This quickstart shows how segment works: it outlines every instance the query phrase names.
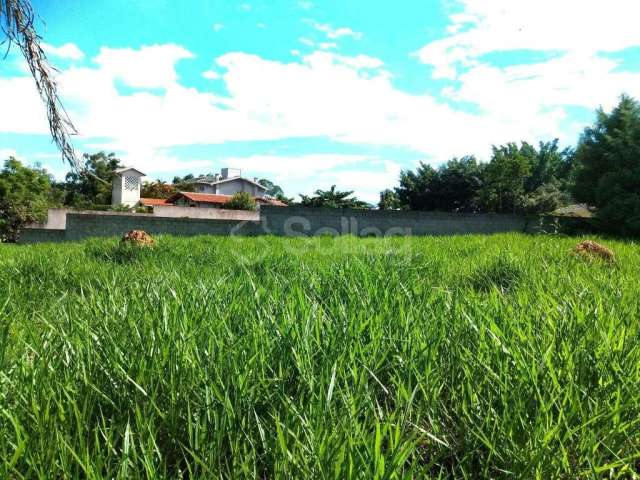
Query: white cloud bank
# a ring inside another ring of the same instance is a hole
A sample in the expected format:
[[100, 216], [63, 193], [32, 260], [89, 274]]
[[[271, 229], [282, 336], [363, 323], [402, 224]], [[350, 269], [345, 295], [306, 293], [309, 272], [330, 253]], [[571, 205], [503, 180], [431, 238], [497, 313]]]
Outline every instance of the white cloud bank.
[[[450, 16], [449, 35], [426, 45], [417, 53], [421, 61], [434, 67], [433, 78], [457, 79], [462, 86], [444, 91], [451, 98], [476, 104], [482, 108], [485, 114], [516, 116], [519, 109], [523, 119], [544, 115], [549, 111], [559, 114], [559, 109], [566, 106], [579, 106], [591, 109], [600, 106], [611, 107], [621, 93], [640, 94], [640, 75], [617, 70], [618, 63], [601, 55], [640, 45], [640, 31], [637, 27], [637, 19], [640, 15], [640, 2], [625, 0], [612, 0], [605, 2], [598, 0], [539, 0], [534, 2], [507, 0], [458, 0], [462, 10]], [[483, 59], [483, 55], [516, 51], [551, 54], [554, 58], [536, 63], [501, 67], [493, 66]]]
[[42, 43], [42, 48], [46, 54], [56, 57], [65, 59], [76, 60], [80, 60], [84, 58], [84, 54], [76, 44], [72, 43], [67, 43], [58, 47], [46, 43]]
[[640, 30], [637, 26], [637, 20], [640, 15], [640, 3], [632, 0], [544, 0], [529, 1], [517, 0], [458, 0], [461, 11], [450, 16], [449, 36], [431, 43], [420, 50], [419, 55], [423, 62], [435, 66], [435, 77], [456, 78], [459, 66], [467, 67], [476, 65], [479, 57], [487, 53], [520, 50], [543, 51], [557, 51], [580, 55], [584, 58], [589, 58], [598, 52], [613, 52], [640, 45]]

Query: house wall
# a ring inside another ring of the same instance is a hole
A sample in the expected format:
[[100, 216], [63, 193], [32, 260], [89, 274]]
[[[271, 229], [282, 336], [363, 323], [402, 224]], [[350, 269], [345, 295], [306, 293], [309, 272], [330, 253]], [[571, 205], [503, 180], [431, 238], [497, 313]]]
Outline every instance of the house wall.
[[112, 198], [111, 202], [113, 206], [122, 204], [122, 177], [117, 176], [113, 179], [112, 186]]
[[199, 193], [214, 194], [218, 193], [216, 191], [216, 187], [208, 184], [195, 184], [194, 187], [194, 192]]
[[256, 196], [263, 197], [263, 190], [257, 187], [251, 183], [243, 179], [239, 178], [238, 179], [218, 184], [217, 185], [217, 194], [232, 195], [238, 192], [246, 192], [255, 197]]

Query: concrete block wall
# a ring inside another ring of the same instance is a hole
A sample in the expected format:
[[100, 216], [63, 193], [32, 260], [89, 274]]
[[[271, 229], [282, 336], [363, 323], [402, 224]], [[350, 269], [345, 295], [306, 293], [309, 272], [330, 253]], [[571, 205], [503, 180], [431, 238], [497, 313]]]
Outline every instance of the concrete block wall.
[[[93, 237], [121, 236], [130, 230], [139, 229], [155, 235], [162, 234], [181, 236], [206, 235], [242, 235], [311, 236], [324, 234], [366, 236], [483, 234], [509, 232], [550, 233], [566, 231], [568, 220], [549, 217], [529, 217], [513, 215], [468, 214], [400, 211], [376, 211], [345, 209], [325, 209], [298, 207], [284, 207], [262, 206], [260, 212], [260, 221], [250, 220], [181, 218], [161, 217], [151, 214], [137, 214], [114, 212], [69, 212], [66, 216], [66, 230], [54, 229], [25, 229], [19, 243], [53, 242], [68, 240], [72, 241]], [[569, 219], [571, 226], [575, 228], [576, 219]]]
[[29, 228], [22, 231], [18, 239], [18, 243], [24, 244], [43, 243], [56, 243], [65, 241], [66, 237], [66, 231], [62, 229], [36, 228]]
[[300, 235], [349, 234], [359, 236], [417, 235], [485, 234], [515, 231], [522, 232], [527, 230], [530, 218], [514, 215], [471, 214], [405, 211], [392, 211], [291, 207], [286, 208], [269, 206], [262, 206], [261, 211], [261, 219], [265, 232], [277, 235]]
[[253, 235], [258, 234], [258, 222], [227, 220], [214, 220], [183, 218], [158, 217], [148, 214], [104, 214], [108, 212], [99, 212], [92, 214], [84, 214], [68, 213], [67, 218], [66, 240], [80, 240], [92, 237], [99, 237], [120, 236], [131, 230], [143, 230], [151, 234], [163, 234], [181, 236], [208, 235], [229, 235], [233, 233], [240, 235]]

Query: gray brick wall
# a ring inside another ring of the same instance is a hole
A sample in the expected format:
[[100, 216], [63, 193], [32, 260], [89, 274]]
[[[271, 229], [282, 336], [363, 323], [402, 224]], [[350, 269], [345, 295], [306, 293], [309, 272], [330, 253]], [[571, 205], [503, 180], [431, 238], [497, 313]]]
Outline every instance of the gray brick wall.
[[307, 236], [327, 234], [336, 235], [350, 234], [360, 236], [425, 235], [484, 234], [507, 232], [525, 232], [532, 233], [562, 231], [568, 221], [563, 219], [552, 219], [548, 217], [529, 217], [513, 215], [465, 214], [430, 212], [392, 211], [369, 211], [365, 210], [262, 206], [260, 212], [261, 222], [249, 221], [159, 217], [153, 215], [106, 212], [85, 213], [67, 213], [66, 230], [27, 229], [22, 236], [20, 243], [50, 242], [98, 237], [121, 236], [128, 231], [136, 229], [143, 230], [151, 234], [166, 234], [180, 236], [207, 235], [250, 235]]
[[29, 229], [24, 229], [21, 233], [18, 239], [18, 243], [24, 244], [41, 243], [56, 243], [65, 241], [65, 230], [59, 229], [31, 228]]
[[66, 240], [78, 240], [93, 237], [121, 236], [132, 229], [143, 230], [151, 234], [167, 234], [181, 236], [208, 235], [227, 235], [234, 233], [241, 235], [254, 235], [259, 233], [256, 222], [243, 222], [231, 220], [212, 220], [181, 218], [171, 218], [157, 217], [150, 215], [113, 215], [91, 214], [79, 214], [69, 213], [67, 219]]
[[518, 231], [522, 232], [528, 230], [531, 219], [522, 216], [510, 215], [470, 214], [404, 211], [392, 211], [291, 207], [287, 208], [263, 206], [261, 210], [262, 223], [271, 234], [278, 235], [292, 235], [350, 234], [360, 236], [413, 235], [443, 235]]

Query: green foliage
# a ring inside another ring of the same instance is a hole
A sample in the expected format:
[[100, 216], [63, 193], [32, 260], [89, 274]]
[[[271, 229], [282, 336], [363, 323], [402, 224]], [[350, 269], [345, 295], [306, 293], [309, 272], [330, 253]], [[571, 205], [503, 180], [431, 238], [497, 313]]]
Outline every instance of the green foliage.
[[366, 202], [360, 200], [355, 197], [351, 197], [354, 191], [337, 191], [335, 184], [327, 191], [319, 189], [315, 191], [313, 196], [300, 195], [301, 199], [299, 205], [307, 207], [326, 208], [343, 208], [366, 209], [371, 208], [371, 205]]
[[519, 201], [518, 210], [525, 213], [550, 213], [564, 206], [568, 205], [571, 201], [570, 195], [567, 191], [560, 188], [557, 183], [552, 182], [542, 184], [532, 192], [525, 194]]
[[236, 192], [229, 201], [224, 204], [224, 209], [239, 210], [243, 210], [254, 211], [258, 208], [255, 199], [247, 192]]
[[246, 238], [232, 237], [162, 238], [157, 249], [119, 249], [117, 238], [70, 244], [1, 247], [0, 258], [0, 478], [335, 478], [339, 479], [520, 478], [633, 478], [638, 465], [640, 402], [640, 324], [637, 320], [639, 246], [629, 242], [604, 242], [616, 252], [617, 266], [584, 262], [570, 253], [578, 239], [509, 234], [488, 236], [389, 238]]
[[266, 195], [287, 204], [293, 203], [293, 199], [285, 196], [282, 188], [271, 181], [267, 179], [261, 179], [257, 182], [261, 185], [267, 188]]
[[96, 206], [106, 206], [111, 204], [112, 183], [115, 176], [114, 171], [121, 166], [120, 161], [113, 153], [107, 154], [101, 152], [94, 154], [84, 154], [84, 161], [87, 172], [70, 172], [66, 175], [65, 183], [56, 186], [64, 192], [64, 204], [78, 209], [90, 209]]
[[25, 225], [33, 222], [45, 220], [48, 208], [53, 202], [50, 176], [42, 169], [23, 166], [16, 158], [10, 157], [5, 163], [0, 175], [0, 242], [15, 242], [19, 236], [20, 232]]
[[401, 204], [415, 210], [433, 210], [459, 212], [544, 213], [551, 206], [556, 208], [570, 202], [570, 197], [566, 192], [573, 165], [573, 152], [569, 149], [559, 151], [558, 140], [550, 142], [541, 142], [538, 149], [525, 142], [519, 145], [511, 143], [493, 148], [492, 157], [488, 163], [480, 163], [472, 156], [453, 159], [436, 169], [421, 162], [416, 171], [401, 171], [400, 184], [396, 190]]
[[141, 198], [146, 198], [167, 199], [179, 191], [174, 185], [168, 184], [162, 180], [158, 180], [154, 182], [146, 182], [142, 185], [141, 194]]
[[573, 191], [575, 198], [598, 208], [597, 217], [602, 225], [610, 231], [630, 235], [640, 235], [640, 103], [627, 96], [622, 96], [618, 104], [609, 115], [600, 109], [597, 113], [597, 120], [594, 126], [586, 128], [580, 140], [576, 153], [577, 167]]
[[380, 193], [380, 199], [377, 207], [381, 210], [398, 210], [402, 208], [402, 204], [398, 195], [395, 191], [390, 189], [386, 189]]
[[172, 185], [176, 191], [193, 192], [195, 188], [193, 182], [196, 178], [194, 174], [188, 174], [182, 177], [178, 176], [173, 177]]
[[525, 142], [519, 148], [514, 142], [503, 146], [493, 148], [493, 154], [491, 160], [486, 166], [484, 178], [484, 184], [480, 190], [480, 197], [486, 211], [493, 212], [516, 212], [520, 198], [524, 195], [526, 178], [530, 175], [532, 162], [536, 150]]

